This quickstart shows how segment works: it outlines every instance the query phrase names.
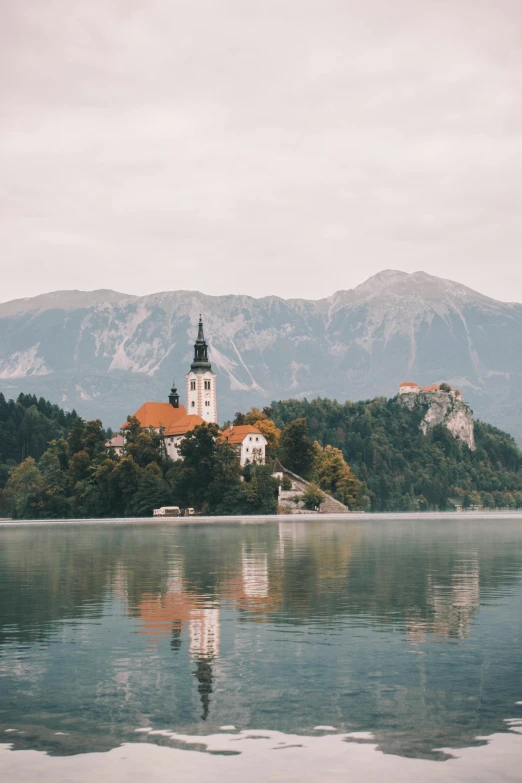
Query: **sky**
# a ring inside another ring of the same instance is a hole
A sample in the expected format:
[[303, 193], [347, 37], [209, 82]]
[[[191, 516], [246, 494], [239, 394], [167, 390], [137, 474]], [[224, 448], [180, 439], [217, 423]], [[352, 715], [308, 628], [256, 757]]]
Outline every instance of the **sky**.
[[54, 290], [108, 288], [134, 294], [193, 288], [215, 296], [230, 293], [318, 298], [352, 287], [385, 268], [421, 271], [455, 280], [501, 300], [522, 302], [522, 2], [516, 0], [137, 0], [0, 0], [0, 302]]

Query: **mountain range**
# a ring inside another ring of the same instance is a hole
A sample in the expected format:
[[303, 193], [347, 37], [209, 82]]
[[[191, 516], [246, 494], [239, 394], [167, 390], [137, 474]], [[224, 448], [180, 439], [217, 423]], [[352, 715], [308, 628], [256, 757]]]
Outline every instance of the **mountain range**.
[[116, 428], [146, 400], [166, 400], [174, 379], [184, 400], [184, 376], [191, 361], [199, 314], [203, 315], [210, 358], [217, 374], [219, 421], [230, 418], [237, 411], [279, 399], [323, 396], [341, 401], [396, 395], [400, 381], [413, 380], [423, 385], [445, 381], [460, 389], [477, 416], [511, 433], [522, 443], [522, 304], [499, 302], [462, 285], [421, 272], [411, 274], [387, 269], [356, 287], [319, 300], [285, 299], [273, 296], [258, 299], [242, 295], [210, 296], [194, 291], [174, 291], [136, 297], [111, 291], [61, 291], [0, 304], [0, 391], [10, 398], [22, 392], [38, 394], [90, 418], [99, 416], [106, 426]]

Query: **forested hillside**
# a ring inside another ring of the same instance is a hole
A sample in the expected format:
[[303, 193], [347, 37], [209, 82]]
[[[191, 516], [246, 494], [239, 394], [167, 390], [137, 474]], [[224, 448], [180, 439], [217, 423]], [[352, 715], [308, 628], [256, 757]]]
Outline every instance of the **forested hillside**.
[[304, 400], [288, 400], [272, 403], [270, 414], [279, 428], [302, 416], [306, 421], [309, 437], [322, 445], [329, 444], [340, 449], [355, 475], [367, 485], [373, 511], [393, 511], [451, 508], [450, 498], [460, 499], [465, 507], [480, 503], [487, 507], [522, 507], [522, 454], [511, 436], [483, 422], [475, 422], [476, 451], [457, 441], [441, 424], [424, 436], [419, 428], [424, 412], [421, 407], [411, 410], [399, 404], [397, 399], [376, 398], [368, 401], [340, 403], [326, 399]]
[[0, 392], [0, 488], [5, 485], [9, 468], [28, 457], [38, 460], [46, 450], [51, 440], [67, 435], [77, 417], [75, 412], [67, 412], [45, 400], [32, 395], [20, 394], [16, 401], [11, 399], [7, 401], [4, 395]]
[[425, 436], [419, 427], [425, 411], [422, 404], [411, 409], [394, 399], [377, 398], [369, 401], [343, 404], [328, 399], [279, 401], [261, 411], [254, 408], [246, 414], [237, 413], [235, 424], [255, 424], [267, 438], [267, 467], [240, 467], [231, 446], [221, 441], [216, 425], [197, 427], [186, 438], [181, 451], [184, 459], [173, 464], [166, 456], [158, 433], [140, 429], [136, 420], [129, 419], [126, 453], [120, 456], [105, 447], [106, 434], [99, 420], [87, 422], [39, 398], [22, 395], [9, 403], [0, 394], [0, 512], [19, 518], [149, 516], [158, 505], [192, 506], [208, 514], [276, 513], [277, 484], [271, 475], [270, 461], [278, 457], [287, 468], [312, 481], [310, 508], [320, 504], [321, 491], [331, 493], [352, 510], [393, 511], [449, 509], [454, 501], [468, 507], [480, 504], [488, 508], [522, 508], [522, 455], [511, 436], [483, 422], [475, 422], [475, 451], [454, 437], [443, 425], [434, 426]]

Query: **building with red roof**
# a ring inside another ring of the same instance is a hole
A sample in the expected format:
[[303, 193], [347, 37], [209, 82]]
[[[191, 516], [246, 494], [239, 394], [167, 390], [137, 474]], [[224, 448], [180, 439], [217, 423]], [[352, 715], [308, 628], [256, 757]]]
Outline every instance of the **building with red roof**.
[[[167, 455], [174, 460], [180, 459], [179, 445], [185, 435], [199, 425], [207, 423], [215, 423], [217, 419], [216, 390], [215, 374], [208, 359], [208, 348], [204, 335], [202, 319], [200, 315], [198, 327], [198, 334], [194, 347], [194, 359], [186, 378], [187, 409], [180, 401], [177, 387], [173, 384], [167, 402], [159, 402], [147, 401], [133, 414], [143, 428], [152, 428], [162, 433]], [[125, 423], [122, 427], [123, 434], [129, 424]]]
[[267, 440], [258, 429], [250, 425], [231, 425], [222, 433], [221, 438], [235, 447], [239, 456], [242, 467], [248, 462], [256, 464], [265, 464]]
[[411, 393], [419, 393], [420, 387], [414, 382], [407, 381], [401, 383], [399, 389], [399, 394], [401, 395]]
[[[162, 434], [167, 455], [174, 460], [180, 459], [179, 447], [184, 437], [197, 426], [217, 422], [217, 407], [215, 374], [208, 359], [208, 348], [204, 336], [202, 319], [200, 315], [197, 339], [194, 348], [194, 360], [186, 377], [186, 407], [181, 403], [176, 387], [173, 383], [167, 402], [147, 401], [133, 414], [142, 428], [152, 428]], [[220, 436], [235, 447], [242, 466], [249, 462], [263, 464], [265, 460], [266, 439], [258, 429], [248, 425], [235, 426], [231, 425]], [[122, 425], [123, 440], [128, 423]]]

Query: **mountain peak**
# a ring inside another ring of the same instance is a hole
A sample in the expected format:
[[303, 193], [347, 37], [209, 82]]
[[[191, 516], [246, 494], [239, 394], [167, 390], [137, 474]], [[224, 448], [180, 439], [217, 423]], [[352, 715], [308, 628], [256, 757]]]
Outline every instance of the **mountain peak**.
[[496, 301], [462, 284], [420, 271], [409, 273], [397, 270], [388, 269], [374, 275], [354, 288], [346, 291], [338, 291], [333, 298], [338, 305], [368, 301], [374, 298], [381, 298], [385, 296], [413, 298], [419, 300], [447, 300], [488, 301], [493, 302]]
[[0, 317], [15, 315], [19, 313], [58, 309], [63, 310], [69, 310], [94, 307], [103, 304], [113, 304], [118, 301], [135, 299], [135, 296], [114, 291], [110, 289], [99, 289], [91, 291], [71, 290], [62, 290], [41, 294], [36, 296], [12, 300], [4, 303], [0, 303]]

